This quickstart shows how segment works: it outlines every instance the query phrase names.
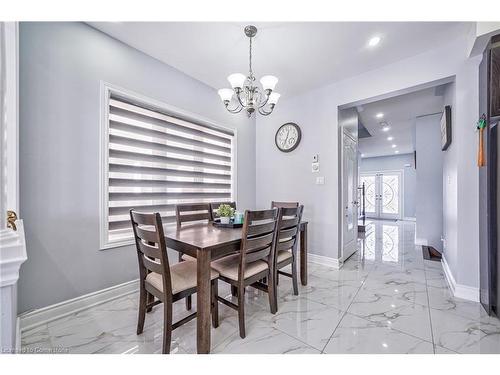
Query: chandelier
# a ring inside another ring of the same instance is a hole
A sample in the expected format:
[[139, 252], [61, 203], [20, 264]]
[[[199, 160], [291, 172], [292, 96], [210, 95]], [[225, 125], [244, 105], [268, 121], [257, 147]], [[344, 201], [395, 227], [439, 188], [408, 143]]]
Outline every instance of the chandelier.
[[233, 89], [224, 88], [217, 91], [226, 108], [231, 113], [238, 113], [245, 109], [249, 117], [256, 111], [265, 116], [271, 114], [281, 94], [273, 91], [279, 79], [271, 75], [263, 76], [260, 80], [262, 90], [255, 82], [256, 79], [252, 70], [252, 38], [257, 34], [257, 27], [250, 25], [245, 27], [244, 31], [249, 40], [249, 72], [247, 76], [240, 73], [235, 73], [228, 76], [228, 80]]

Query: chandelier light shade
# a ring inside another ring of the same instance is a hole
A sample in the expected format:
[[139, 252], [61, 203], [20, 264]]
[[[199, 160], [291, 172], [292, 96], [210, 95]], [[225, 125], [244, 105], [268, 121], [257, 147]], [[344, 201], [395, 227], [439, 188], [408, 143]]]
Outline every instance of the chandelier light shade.
[[261, 87], [256, 84], [256, 79], [252, 70], [252, 38], [257, 34], [257, 27], [250, 25], [245, 27], [244, 31], [249, 40], [249, 72], [247, 76], [240, 73], [233, 73], [227, 77], [232, 89], [224, 88], [217, 91], [226, 108], [231, 113], [238, 113], [245, 109], [249, 118], [254, 112], [258, 112], [262, 115], [266, 116], [271, 114], [281, 95], [274, 91], [275, 87], [278, 82], [278, 78], [271, 75], [265, 75], [260, 79]]
[[221, 98], [221, 99], [224, 103], [226, 101], [230, 102], [234, 93], [235, 92], [231, 89], [226, 88], [218, 90], [218, 93]]
[[228, 78], [227, 78], [233, 89], [239, 89], [243, 88], [243, 86], [247, 77], [243, 74], [239, 73], [236, 73], [229, 75]]
[[267, 76], [263, 76], [260, 80], [262, 87], [264, 90], [265, 91], [269, 90], [270, 91], [274, 90], [275, 87], [278, 81], [278, 78], [271, 75], [265, 75]]

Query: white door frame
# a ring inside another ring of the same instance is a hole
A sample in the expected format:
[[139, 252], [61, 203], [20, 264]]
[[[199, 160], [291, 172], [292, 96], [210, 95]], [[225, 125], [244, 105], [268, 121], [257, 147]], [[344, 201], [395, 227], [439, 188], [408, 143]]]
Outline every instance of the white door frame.
[[394, 170], [373, 170], [360, 172], [360, 176], [366, 175], [391, 174], [399, 174], [399, 195], [398, 200], [399, 208], [399, 215], [383, 217], [383, 216], [378, 210], [376, 206], [376, 213], [374, 218], [379, 219], [396, 219], [401, 220], [404, 216], [404, 170], [398, 169]]
[[25, 243], [24, 229], [22, 219], [15, 222], [17, 231], [6, 226], [7, 210], [12, 210], [19, 214], [19, 201], [18, 178], [19, 174], [18, 119], [18, 22], [0, 22], [0, 160], [0, 275], [0, 301], [2, 309], [0, 322], [1, 329], [0, 345], [4, 350], [13, 352], [18, 349], [20, 336], [17, 315], [17, 297], [16, 286], [19, 276], [19, 270], [23, 262], [27, 259]]

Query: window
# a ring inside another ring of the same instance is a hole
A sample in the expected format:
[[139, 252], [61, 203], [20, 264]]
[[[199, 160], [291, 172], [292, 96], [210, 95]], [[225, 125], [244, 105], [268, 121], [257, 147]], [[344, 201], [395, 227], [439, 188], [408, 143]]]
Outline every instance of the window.
[[131, 243], [133, 238], [129, 214], [130, 208], [150, 212], [160, 212], [164, 224], [175, 224], [175, 205], [182, 203], [229, 201], [234, 200], [233, 187], [233, 153], [234, 133], [230, 130], [214, 126], [203, 120], [195, 120], [191, 117], [175, 115], [173, 111], [164, 109], [152, 101], [137, 98], [104, 86], [104, 104], [102, 156], [103, 162], [101, 218], [101, 248], [108, 248]]

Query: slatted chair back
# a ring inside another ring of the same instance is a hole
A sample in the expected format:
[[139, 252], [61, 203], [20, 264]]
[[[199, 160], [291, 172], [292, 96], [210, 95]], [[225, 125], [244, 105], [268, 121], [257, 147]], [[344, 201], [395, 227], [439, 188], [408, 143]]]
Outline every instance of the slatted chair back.
[[273, 265], [274, 257], [274, 243], [277, 229], [278, 209], [252, 211], [246, 210], [244, 220], [240, 253], [239, 276], [239, 281], [244, 279], [246, 264], [257, 261], [261, 259], [267, 261], [270, 267]]
[[153, 272], [162, 275], [163, 283], [163, 293], [169, 293], [171, 296], [172, 291], [170, 271], [162, 222], [161, 217], [159, 213], [140, 213], [132, 209], [130, 213], [137, 251], [139, 266], [140, 282], [143, 283], [148, 273]]
[[221, 204], [226, 204], [230, 206], [234, 209], [236, 210], [236, 202], [214, 202], [209, 204], [210, 208], [211, 220], [212, 222], [214, 219], [219, 217], [217, 213], [217, 210]]
[[271, 208], [295, 208], [299, 206], [299, 202], [288, 202], [272, 201], [271, 204]]
[[284, 251], [291, 250], [295, 258], [299, 233], [299, 228], [303, 210], [303, 205], [291, 208], [280, 208], [278, 216], [278, 227], [274, 255], [277, 257], [279, 251]]
[[192, 203], [187, 204], [178, 204], [176, 207], [176, 218], [177, 226], [181, 227], [183, 223], [193, 222], [200, 221], [205, 221], [209, 222], [211, 220], [210, 207], [208, 203]]

